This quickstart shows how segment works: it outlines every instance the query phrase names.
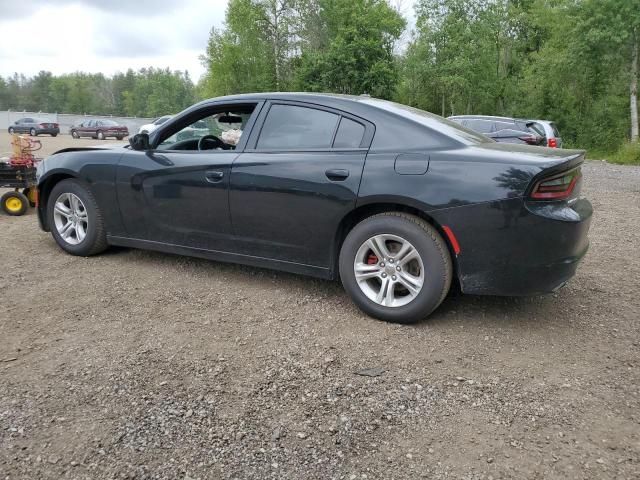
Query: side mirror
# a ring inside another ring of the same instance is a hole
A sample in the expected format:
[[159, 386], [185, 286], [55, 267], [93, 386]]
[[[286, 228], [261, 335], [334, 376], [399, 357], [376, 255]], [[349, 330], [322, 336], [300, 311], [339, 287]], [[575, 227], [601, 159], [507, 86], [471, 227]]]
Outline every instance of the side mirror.
[[141, 134], [136, 134], [128, 140], [133, 150], [141, 151], [150, 150], [149, 135], [145, 133], [139, 133]]

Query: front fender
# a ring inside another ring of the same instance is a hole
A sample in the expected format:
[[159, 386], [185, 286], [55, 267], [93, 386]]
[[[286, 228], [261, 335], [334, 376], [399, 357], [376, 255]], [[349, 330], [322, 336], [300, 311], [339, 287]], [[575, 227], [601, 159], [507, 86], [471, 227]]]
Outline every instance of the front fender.
[[117, 235], [124, 232], [119, 210], [115, 184], [117, 166], [124, 152], [113, 149], [89, 149], [78, 151], [65, 151], [52, 155], [40, 163], [37, 172], [38, 186], [40, 199], [38, 211], [39, 220], [43, 229], [48, 230], [46, 210], [51, 192], [60, 181], [72, 178], [83, 183], [92, 193], [96, 200], [108, 233]]

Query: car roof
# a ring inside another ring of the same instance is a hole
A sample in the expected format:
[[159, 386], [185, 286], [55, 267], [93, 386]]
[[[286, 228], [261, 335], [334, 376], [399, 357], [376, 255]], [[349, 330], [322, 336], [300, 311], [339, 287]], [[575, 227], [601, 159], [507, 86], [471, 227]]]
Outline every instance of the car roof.
[[[473, 144], [490, 140], [478, 134], [440, 116], [404, 105], [364, 95], [359, 96], [328, 93], [285, 92], [265, 92], [230, 95], [208, 99], [194, 105], [178, 115], [180, 117], [202, 107], [211, 106], [226, 102], [251, 103], [270, 100], [275, 101], [297, 101], [329, 108], [333, 108], [361, 118], [366, 121], [386, 125], [376, 136], [376, 141], [386, 142], [390, 145], [399, 142], [401, 137], [405, 141], [413, 135], [393, 130], [400, 129], [405, 122], [409, 123], [406, 128], [411, 129], [416, 129], [414, 137], [420, 137], [419, 131], [425, 127], [439, 135], [448, 137], [448, 141], [460, 144]], [[398, 139], [391, 139], [394, 134]]]

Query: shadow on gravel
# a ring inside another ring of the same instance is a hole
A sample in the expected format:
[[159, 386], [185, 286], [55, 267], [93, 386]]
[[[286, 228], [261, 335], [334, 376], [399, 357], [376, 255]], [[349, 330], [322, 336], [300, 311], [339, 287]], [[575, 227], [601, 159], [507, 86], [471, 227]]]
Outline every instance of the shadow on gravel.
[[[458, 286], [453, 285], [450, 293], [438, 309], [427, 318], [407, 328], [449, 328], [452, 323], [479, 326], [512, 328], [520, 326], [528, 328], [542, 329], [552, 326], [568, 326], [558, 318], [557, 306], [567, 304], [562, 290], [555, 294], [531, 297], [509, 297], [466, 295], [461, 293]], [[285, 272], [166, 253], [120, 247], [112, 247], [101, 256], [116, 259], [120, 257], [153, 268], [153, 266], [174, 268], [182, 271], [186, 265], [197, 275], [206, 275], [212, 273], [219, 275], [233, 275], [237, 281], [249, 281], [259, 284], [261, 279], [285, 283], [305, 291], [306, 294], [341, 303], [348, 299], [339, 281], [328, 281]]]

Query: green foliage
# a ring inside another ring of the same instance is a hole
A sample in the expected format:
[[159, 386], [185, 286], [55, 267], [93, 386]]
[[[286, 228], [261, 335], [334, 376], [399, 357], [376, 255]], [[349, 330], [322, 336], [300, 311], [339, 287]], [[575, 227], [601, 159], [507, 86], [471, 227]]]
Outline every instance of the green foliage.
[[640, 143], [636, 142], [626, 142], [613, 154], [608, 156], [608, 160], [613, 163], [621, 164], [634, 165], [640, 165]]
[[390, 98], [393, 94], [397, 80], [397, 70], [393, 55], [393, 46], [401, 35], [405, 25], [404, 19], [383, 0], [319, 0], [319, 20], [324, 30], [319, 33], [321, 41], [311, 42], [304, 46], [296, 74], [296, 85], [298, 89], [312, 91], [328, 91], [346, 94], [358, 94], [367, 93], [377, 97]]
[[210, 96], [257, 91], [271, 91], [296, 89], [307, 91], [329, 91], [355, 94], [366, 93], [385, 98], [392, 97], [397, 80], [397, 70], [393, 54], [393, 46], [402, 33], [405, 23], [401, 16], [383, 0], [230, 0], [227, 10], [225, 29], [211, 31], [206, 55], [201, 59], [209, 71], [199, 87], [203, 95]]
[[119, 73], [110, 78], [106, 77], [102, 74], [92, 74], [80, 72], [58, 76], [54, 76], [49, 72], [41, 72], [32, 79], [17, 74], [5, 80], [0, 77], [0, 109], [5, 109], [86, 114], [109, 114], [131, 116], [153, 117], [177, 112], [192, 104], [195, 100], [194, 86], [187, 73], [150, 68], [134, 72], [130, 70], [125, 73]]

